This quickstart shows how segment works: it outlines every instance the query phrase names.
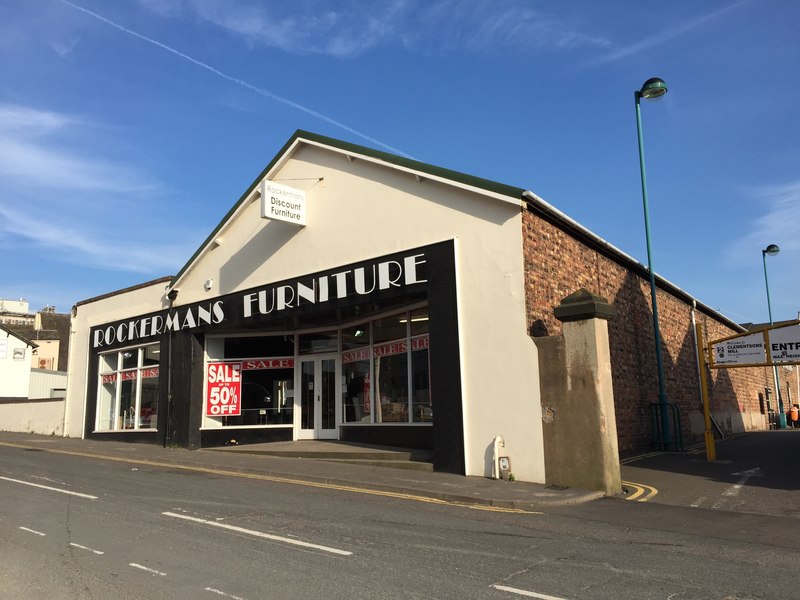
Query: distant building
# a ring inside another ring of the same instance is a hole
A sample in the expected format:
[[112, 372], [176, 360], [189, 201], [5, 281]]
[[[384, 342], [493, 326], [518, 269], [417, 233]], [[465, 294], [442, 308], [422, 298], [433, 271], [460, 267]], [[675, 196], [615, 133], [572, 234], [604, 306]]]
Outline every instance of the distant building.
[[[33, 366], [31, 357], [36, 358], [39, 345], [18, 331], [20, 325], [12, 326], [0, 324], [0, 430], [41, 434], [46, 435], [59, 435], [63, 434], [64, 411], [67, 376], [66, 371], [56, 371], [37, 368]], [[56, 357], [48, 357], [47, 361], [56, 361]], [[66, 315], [68, 324], [70, 315]]]
[[22, 325], [33, 324], [34, 320], [34, 315], [29, 312], [29, 304], [24, 298], [17, 301], [4, 299], [0, 298], [0, 324], [11, 325]]
[[28, 394], [31, 370], [30, 356], [37, 347], [35, 343], [8, 327], [0, 324], [0, 399], [28, 399]]

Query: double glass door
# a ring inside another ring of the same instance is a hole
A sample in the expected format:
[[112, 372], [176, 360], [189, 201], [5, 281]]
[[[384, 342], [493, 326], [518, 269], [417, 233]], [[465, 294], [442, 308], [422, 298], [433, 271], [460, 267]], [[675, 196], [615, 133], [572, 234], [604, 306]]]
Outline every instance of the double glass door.
[[299, 359], [300, 421], [300, 428], [297, 439], [338, 439], [336, 414], [337, 398], [337, 385], [336, 356], [316, 356]]

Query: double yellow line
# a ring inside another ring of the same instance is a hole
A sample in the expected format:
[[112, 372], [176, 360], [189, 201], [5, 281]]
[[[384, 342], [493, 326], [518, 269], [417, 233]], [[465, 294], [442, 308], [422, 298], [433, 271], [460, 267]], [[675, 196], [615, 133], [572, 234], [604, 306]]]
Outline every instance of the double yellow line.
[[634, 488], [635, 491], [624, 499], [641, 502], [649, 501], [659, 493], [656, 488], [644, 484], [622, 481], [622, 486], [629, 488]]

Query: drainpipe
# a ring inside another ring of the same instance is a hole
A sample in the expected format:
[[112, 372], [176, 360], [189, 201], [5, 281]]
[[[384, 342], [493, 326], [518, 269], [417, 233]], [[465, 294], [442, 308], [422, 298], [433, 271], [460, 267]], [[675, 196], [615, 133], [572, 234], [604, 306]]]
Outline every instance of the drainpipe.
[[[165, 425], [164, 448], [168, 447], [172, 442], [171, 430], [172, 408], [172, 378], [173, 362], [172, 343], [174, 332], [170, 331], [168, 335], [167, 380], [167, 407]], [[173, 304], [179, 292], [178, 288], [172, 288], [167, 292], [168, 304], [168, 314], [172, 314]]]
[[499, 464], [500, 454], [499, 447], [505, 447], [505, 443], [503, 438], [499, 435], [494, 437], [493, 446], [492, 476], [492, 479], [500, 479], [500, 468]]

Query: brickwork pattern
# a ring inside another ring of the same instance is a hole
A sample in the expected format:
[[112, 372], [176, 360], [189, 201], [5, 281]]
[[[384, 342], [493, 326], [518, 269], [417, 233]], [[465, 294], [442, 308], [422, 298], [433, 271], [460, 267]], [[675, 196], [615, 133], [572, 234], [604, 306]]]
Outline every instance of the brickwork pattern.
[[[652, 448], [651, 403], [658, 402], [658, 384], [649, 279], [611, 258], [612, 253], [591, 246], [537, 214], [523, 208], [523, 248], [528, 328], [531, 336], [561, 335], [561, 323], [554, 317], [553, 310], [563, 298], [581, 288], [604, 297], [618, 309], [618, 317], [609, 323], [613, 385], [620, 453]], [[690, 419], [702, 410], [697, 367], [691, 305], [668, 291], [658, 288], [657, 295], [667, 398], [680, 408], [684, 441], [702, 438], [695, 429], [693, 434]], [[767, 428], [768, 424], [763, 405], [764, 389], [773, 387], [772, 370], [767, 368], [713, 369], [709, 378], [712, 414], [725, 432]], [[739, 333], [711, 315], [696, 310], [694, 318], [704, 326], [706, 342]], [[796, 388], [797, 370], [781, 369], [782, 390]]]

